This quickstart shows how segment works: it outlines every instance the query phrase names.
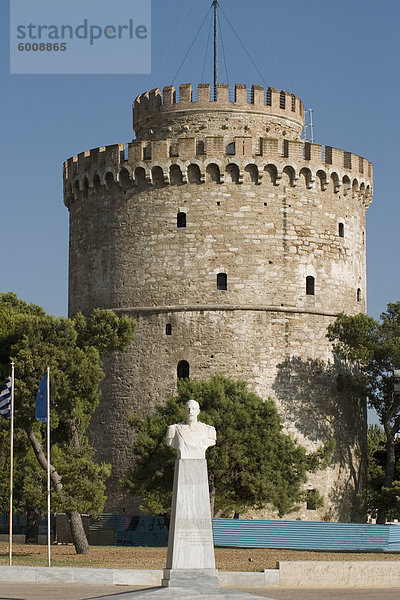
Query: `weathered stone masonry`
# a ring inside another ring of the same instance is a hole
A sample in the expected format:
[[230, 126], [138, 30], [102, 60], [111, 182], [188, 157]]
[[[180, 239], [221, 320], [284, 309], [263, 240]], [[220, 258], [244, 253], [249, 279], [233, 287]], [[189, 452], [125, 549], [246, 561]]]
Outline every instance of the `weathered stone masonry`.
[[175, 389], [179, 362], [187, 361], [192, 378], [205, 378], [215, 372], [245, 379], [261, 397], [272, 396], [278, 403], [285, 429], [311, 449], [334, 436], [337, 446], [333, 467], [310, 478], [310, 486], [325, 495], [325, 507], [317, 511], [302, 507], [299, 517], [349, 519], [364, 467], [365, 410], [337, 388], [338, 368], [326, 338], [326, 328], [340, 311], [352, 314], [366, 310], [365, 213], [372, 199], [372, 165], [366, 159], [335, 148], [302, 142], [300, 138], [303, 125], [303, 105], [296, 96], [270, 88], [235, 86], [235, 98], [230, 98], [227, 85], [219, 85], [217, 101], [210, 101], [210, 85], [200, 83], [195, 100], [190, 83], [179, 88], [179, 102], [173, 86], [138, 96], [132, 109], [136, 141], [94, 149], [69, 159], [64, 166], [65, 202], [70, 212], [70, 255], [69, 314], [101, 307], [134, 316], [138, 322], [136, 340], [127, 354], [108, 357], [102, 402], [90, 425], [98, 457], [114, 464], [107, 509], [132, 511], [131, 500], [124, 497], [117, 483], [127, 466], [129, 439], [128, 418], [133, 409], [145, 415]]

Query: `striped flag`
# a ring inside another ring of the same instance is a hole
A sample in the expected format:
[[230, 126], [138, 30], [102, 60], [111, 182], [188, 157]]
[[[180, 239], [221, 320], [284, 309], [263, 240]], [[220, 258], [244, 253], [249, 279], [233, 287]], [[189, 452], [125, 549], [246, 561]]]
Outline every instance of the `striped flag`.
[[11, 416], [11, 396], [12, 380], [12, 376], [10, 375], [0, 393], [0, 413], [4, 418], [9, 419]]

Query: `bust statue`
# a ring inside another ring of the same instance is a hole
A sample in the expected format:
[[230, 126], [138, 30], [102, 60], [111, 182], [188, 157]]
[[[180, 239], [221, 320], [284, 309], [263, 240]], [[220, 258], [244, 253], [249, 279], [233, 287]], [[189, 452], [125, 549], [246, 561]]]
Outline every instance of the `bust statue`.
[[191, 399], [185, 403], [186, 422], [184, 422], [172, 425], [167, 428], [166, 439], [167, 445], [177, 450], [177, 459], [204, 459], [206, 449], [216, 444], [216, 433], [215, 428], [197, 420], [200, 410], [198, 402]]

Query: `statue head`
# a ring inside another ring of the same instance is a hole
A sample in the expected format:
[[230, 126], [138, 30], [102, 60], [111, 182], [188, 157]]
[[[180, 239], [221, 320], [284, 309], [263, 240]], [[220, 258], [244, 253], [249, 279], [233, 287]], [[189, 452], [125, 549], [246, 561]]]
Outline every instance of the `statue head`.
[[185, 407], [186, 421], [189, 425], [196, 422], [200, 411], [200, 407], [198, 402], [192, 399], [191, 399], [186, 402]]

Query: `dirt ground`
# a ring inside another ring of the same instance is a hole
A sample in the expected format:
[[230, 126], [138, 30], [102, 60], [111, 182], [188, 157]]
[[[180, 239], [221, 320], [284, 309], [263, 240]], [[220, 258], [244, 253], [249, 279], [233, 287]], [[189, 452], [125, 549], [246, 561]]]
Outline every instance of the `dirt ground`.
[[[324, 560], [335, 561], [354, 560], [358, 561], [369, 560], [400, 560], [400, 553], [358, 553], [338, 552], [304, 551], [272, 549], [215, 548], [216, 568], [223, 571], [260, 571], [264, 569], [276, 568], [278, 561], [309, 560]], [[166, 561], [166, 548], [138, 547], [92, 546], [89, 556], [76, 556], [73, 545], [55, 545], [51, 547], [52, 566], [61, 566], [105, 568], [154, 569], [164, 569]], [[23, 545], [13, 544], [13, 565], [38, 566], [47, 566], [47, 546]], [[0, 565], [7, 565], [9, 561], [9, 548], [7, 543], [0, 543]]]

